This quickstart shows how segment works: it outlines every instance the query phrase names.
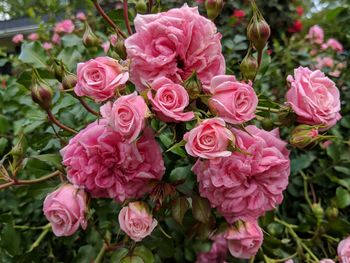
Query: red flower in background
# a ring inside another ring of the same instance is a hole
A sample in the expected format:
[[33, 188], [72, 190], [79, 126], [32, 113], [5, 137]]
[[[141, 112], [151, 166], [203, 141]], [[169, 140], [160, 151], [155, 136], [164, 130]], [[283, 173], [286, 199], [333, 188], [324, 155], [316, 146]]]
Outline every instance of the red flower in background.
[[304, 11], [303, 7], [301, 6], [297, 6], [296, 9], [296, 11], [299, 17], [301, 17], [303, 15]]
[[288, 32], [292, 33], [296, 33], [301, 31], [303, 27], [303, 26], [302, 22], [298, 19], [296, 20], [295, 20], [292, 26], [288, 28]]
[[232, 16], [237, 18], [239, 19], [245, 17], [246, 14], [245, 14], [244, 10], [238, 9], [234, 10], [234, 11]]

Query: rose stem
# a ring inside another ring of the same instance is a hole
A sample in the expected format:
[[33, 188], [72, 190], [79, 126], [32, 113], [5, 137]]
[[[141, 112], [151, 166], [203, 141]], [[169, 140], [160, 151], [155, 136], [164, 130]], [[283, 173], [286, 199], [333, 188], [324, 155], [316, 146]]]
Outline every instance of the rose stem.
[[123, 9], [125, 24], [127, 28], [127, 30], [130, 36], [131, 35], [133, 34], [130, 24], [128, 13], [128, 0], [123, 0]]
[[78, 132], [73, 129], [66, 126], [57, 120], [54, 116], [50, 110], [48, 110], [46, 111], [48, 116], [49, 120], [61, 128], [72, 133], [77, 134]]
[[83, 98], [79, 97], [74, 95], [75, 99], [76, 97], [82, 105], [86, 110], [94, 115], [99, 116], [100, 116], [100, 114], [91, 108], [86, 102]]
[[99, 6], [98, 0], [94, 0], [92, 1], [95, 7], [102, 17], [112, 26], [121, 37], [125, 39], [127, 37], [117, 26], [113, 21], [104, 11], [100, 5]]
[[150, 13], [151, 13], [153, 4], [153, 0], [149, 0], [148, 11]]

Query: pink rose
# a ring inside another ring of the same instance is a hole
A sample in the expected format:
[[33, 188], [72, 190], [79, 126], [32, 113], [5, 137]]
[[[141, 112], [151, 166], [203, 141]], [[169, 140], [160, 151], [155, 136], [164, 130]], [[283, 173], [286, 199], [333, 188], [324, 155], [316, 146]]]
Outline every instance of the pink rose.
[[320, 260], [320, 262], [318, 263], [336, 263], [331, 259], [324, 259]]
[[211, 82], [211, 87], [210, 91], [213, 95], [209, 100], [209, 105], [212, 111], [216, 113], [219, 117], [223, 118], [227, 122], [233, 124], [241, 124], [254, 118], [255, 116], [255, 111], [258, 103], [258, 99], [253, 88], [251, 83], [246, 84], [246, 83], [237, 81], [235, 76], [231, 76], [221, 75], [213, 78]]
[[53, 48], [53, 47], [52, 43], [48, 42], [44, 42], [42, 45], [42, 46], [45, 50], [49, 50]]
[[24, 39], [23, 34], [17, 34], [12, 38], [12, 42], [15, 44], [18, 44], [22, 42], [23, 42]]
[[213, 159], [213, 158], [230, 156], [231, 152], [227, 150], [230, 143], [234, 140], [234, 136], [231, 131], [226, 128], [224, 120], [220, 118], [214, 118], [210, 119], [207, 119], [202, 122], [196, 127], [184, 135], [184, 139], [186, 143], [185, 147], [188, 154], [194, 157], [199, 157], [207, 159]]
[[83, 63], [78, 63], [77, 70], [77, 74], [78, 80], [77, 84], [74, 89], [75, 93], [79, 96], [88, 96], [92, 98], [97, 102], [104, 101], [111, 98], [115, 96], [116, 89], [124, 89], [124, 84], [128, 81], [129, 75], [127, 69], [118, 63], [118, 61], [106, 56], [107, 57], [99, 57], [95, 58]]
[[249, 221], [245, 222], [241, 222], [237, 223], [237, 226], [231, 226], [226, 232], [224, 237], [228, 240], [228, 247], [231, 255], [237, 258], [244, 259], [248, 259], [253, 256], [255, 256], [261, 246], [263, 242], [263, 233], [261, 229], [256, 221]]
[[60, 34], [54, 33], [51, 40], [54, 44], [60, 44], [61, 40], [61, 37], [58, 35]]
[[105, 119], [101, 119], [89, 125], [70, 140], [68, 145], [63, 148], [60, 152], [63, 158], [63, 163], [66, 167], [67, 175], [68, 179], [75, 185], [84, 188], [96, 198], [113, 198], [122, 203], [126, 198], [138, 198], [142, 196], [150, 190], [150, 180], [160, 180], [164, 173], [165, 169], [160, 146], [156, 142], [153, 134], [150, 129], [145, 129], [140, 139], [130, 144], [125, 142], [120, 134], [112, 130]]
[[283, 263], [293, 263], [295, 262], [291, 259], [288, 260]]
[[208, 199], [212, 207], [216, 207], [221, 214], [225, 216], [226, 219], [230, 224], [239, 219], [248, 220], [254, 220], [266, 212], [273, 209], [282, 202], [283, 198], [282, 192], [287, 188], [290, 168], [289, 152], [286, 147], [287, 143], [280, 139], [277, 128], [269, 133], [252, 125], [245, 127], [246, 132], [236, 129], [232, 130], [236, 137], [236, 145], [242, 152], [233, 152], [231, 156], [212, 160], [197, 160], [192, 169], [197, 176], [200, 195]]
[[102, 42], [101, 46], [103, 49], [106, 54], [109, 50], [110, 48], [110, 43], [111, 42], [107, 41], [103, 43]]
[[157, 225], [157, 220], [153, 218], [153, 217], [148, 208], [146, 204], [142, 202], [130, 202], [127, 207], [123, 207], [120, 212], [118, 217], [121, 230], [122, 230], [132, 239], [137, 242], [141, 241], [144, 238], [150, 235], [151, 233]]
[[107, 117], [112, 128], [126, 139], [128, 143], [133, 142], [138, 136], [141, 132], [145, 126], [145, 121], [149, 114], [148, 108], [144, 100], [141, 96], [137, 96], [136, 92], [132, 93], [132, 94], [119, 97], [111, 106], [109, 103], [110, 107], [109, 113], [105, 111], [107, 106], [102, 107], [102, 116], [107, 116]]
[[312, 71], [308, 68], [300, 67], [294, 70], [294, 78], [290, 74], [287, 78], [287, 81], [289, 81], [291, 86], [286, 95], [287, 101], [294, 111], [296, 113], [298, 122], [311, 125], [324, 125], [325, 127], [319, 130], [325, 130], [335, 125], [337, 121], [341, 119], [340, 110], [340, 98], [339, 91], [332, 80], [325, 76], [325, 74], [318, 70]]
[[333, 68], [334, 64], [334, 61], [332, 57], [317, 57], [316, 60], [317, 61], [316, 68], [321, 70], [324, 67]]
[[339, 52], [343, 52], [343, 46], [340, 42], [333, 38], [332, 38], [328, 39], [328, 40], [326, 44], [327, 46], [328, 47], [334, 50], [335, 51]]
[[321, 45], [323, 43], [324, 39], [324, 32], [322, 28], [318, 25], [313, 25], [309, 30], [307, 37], [313, 43], [315, 43]]
[[223, 234], [219, 234], [221, 235], [218, 235], [213, 238], [213, 242], [211, 248], [209, 252], [203, 252], [198, 254], [197, 256], [196, 263], [224, 263], [227, 256], [227, 251], [228, 249], [227, 244], [227, 240], [225, 239]]
[[39, 35], [36, 33], [32, 33], [30, 34], [29, 34], [27, 38], [29, 39], [27, 40], [35, 41], [39, 39]]
[[[161, 77], [152, 83], [152, 89], [147, 94], [148, 98], [151, 102], [154, 110], [161, 121], [168, 122], [182, 122], [191, 120], [195, 118], [193, 111], [187, 112], [183, 112], [189, 103], [189, 96], [187, 92], [183, 86], [176, 84], [171, 80], [165, 77]], [[155, 93], [153, 96], [153, 92]]]
[[340, 263], [349, 263], [350, 261], [350, 236], [343, 240], [338, 244], [337, 251]]
[[116, 46], [118, 41], [118, 37], [117, 34], [113, 34], [109, 37], [110, 43], [114, 48]]
[[87, 200], [87, 194], [82, 190], [76, 189], [73, 185], [67, 184], [62, 186], [55, 191], [51, 193], [45, 198], [43, 206], [43, 210], [46, 217], [50, 222], [52, 226], [53, 233], [57, 236], [69, 236], [75, 233], [80, 226], [85, 230], [87, 226], [86, 216], [87, 210], [86, 204]]
[[81, 21], [85, 21], [86, 20], [86, 16], [84, 12], [81, 11], [76, 14], [76, 18]]
[[151, 83], [160, 77], [166, 77], [177, 83], [181, 83], [185, 80], [195, 71], [196, 71], [204, 89], [208, 90], [212, 77], [225, 73], [225, 61], [221, 51], [221, 34], [217, 32], [215, 24], [199, 14], [197, 7], [189, 8], [186, 3], [182, 8], [174, 8], [166, 12], [156, 14], [142, 15], [137, 15], [134, 22], [136, 33], [126, 39], [125, 44], [127, 51], [128, 57], [131, 61], [131, 81], [135, 84], [138, 91], [141, 91], [147, 88], [147, 83]]
[[55, 33], [71, 33], [73, 32], [75, 28], [74, 24], [71, 19], [67, 19], [56, 23], [54, 30]]

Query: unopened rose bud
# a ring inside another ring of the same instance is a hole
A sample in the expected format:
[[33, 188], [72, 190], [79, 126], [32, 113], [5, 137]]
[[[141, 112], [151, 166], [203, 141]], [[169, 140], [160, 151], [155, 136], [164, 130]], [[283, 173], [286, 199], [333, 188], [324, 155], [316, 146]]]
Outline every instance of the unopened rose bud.
[[77, 82], [77, 76], [75, 74], [69, 73], [65, 75], [62, 80], [62, 88], [65, 90], [70, 90], [74, 88]]
[[271, 31], [269, 26], [267, 22], [262, 18], [257, 18], [252, 20], [252, 22], [248, 25], [247, 32], [247, 37], [258, 51], [262, 51], [266, 45], [267, 42], [271, 34]]
[[145, 0], [138, 0], [136, 3], [136, 7], [135, 5], [137, 13], [139, 13], [143, 14], [147, 12], [147, 4]]
[[291, 145], [297, 148], [302, 149], [306, 148], [306, 147], [314, 145], [318, 140], [318, 128], [314, 126], [304, 125], [298, 125], [292, 132], [290, 142]]
[[240, 70], [245, 81], [246, 80], [253, 80], [255, 77], [257, 73], [258, 69], [258, 63], [256, 58], [255, 58], [251, 55], [249, 55], [244, 58], [240, 65]]
[[215, 19], [220, 13], [222, 9], [224, 4], [223, 0], [206, 0], [205, 3], [205, 7], [207, 11], [207, 15], [210, 20], [214, 21]]
[[312, 205], [312, 211], [316, 218], [318, 222], [322, 221], [322, 220], [324, 216], [324, 211], [322, 207], [319, 203], [315, 203], [313, 204]]
[[63, 65], [58, 62], [53, 62], [51, 67], [50, 68], [51, 73], [53, 74], [56, 79], [60, 82], [62, 81], [62, 78], [64, 74], [64, 69]]
[[125, 60], [127, 56], [126, 47], [125, 49], [124, 41], [120, 39], [118, 39], [116, 44], [115, 46], [115, 50], [117, 54], [118, 54], [121, 59]]
[[334, 219], [338, 217], [339, 212], [338, 208], [334, 207], [328, 207], [326, 210], [326, 215], [328, 219]]
[[42, 81], [38, 81], [32, 85], [31, 92], [32, 100], [45, 110], [49, 110], [51, 106], [51, 102], [53, 93], [50, 87]]
[[200, 80], [199, 80], [196, 72], [193, 73], [193, 74], [184, 81], [183, 85], [187, 91], [191, 100], [197, 99], [202, 90], [202, 86]]
[[264, 130], [270, 131], [274, 128], [274, 124], [273, 120], [269, 119], [270, 118], [266, 118], [262, 120], [261, 123], [262, 126]]
[[91, 28], [87, 22], [85, 22], [85, 31], [83, 36], [83, 40], [82, 40], [85, 47], [94, 47], [99, 45], [99, 41], [98, 37], [94, 34]]

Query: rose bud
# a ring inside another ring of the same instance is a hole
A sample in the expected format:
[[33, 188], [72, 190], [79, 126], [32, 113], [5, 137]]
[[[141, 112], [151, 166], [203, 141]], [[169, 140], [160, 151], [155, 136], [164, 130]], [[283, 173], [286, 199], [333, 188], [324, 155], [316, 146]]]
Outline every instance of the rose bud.
[[321, 223], [322, 219], [323, 221], [324, 214], [324, 210], [320, 204], [318, 203], [313, 203], [311, 207], [313, 213], [316, 218], [318, 223]]
[[145, 0], [140, 0], [136, 1], [136, 7], [135, 5], [137, 13], [139, 13], [143, 14], [147, 12], [147, 4]]
[[151, 233], [157, 225], [157, 220], [153, 218], [153, 217], [149, 210], [147, 205], [142, 202], [130, 202], [127, 207], [123, 207], [120, 212], [118, 218], [121, 230], [122, 230], [132, 239], [137, 242], [141, 241], [142, 239], [151, 234]]
[[124, 41], [119, 38], [117, 41], [115, 47], [114, 45], [115, 49], [115, 50], [119, 57], [124, 60], [127, 58], [127, 53], [126, 48], [124, 42]]
[[302, 149], [303, 149], [309, 146], [313, 146], [319, 140], [318, 127], [316, 126], [302, 125], [298, 125], [292, 132], [290, 142], [291, 145], [297, 148]]
[[258, 69], [258, 63], [256, 59], [251, 55], [247, 55], [242, 61], [240, 65], [240, 70], [245, 81], [246, 80], [253, 80], [255, 77], [257, 73]]
[[87, 208], [87, 196], [85, 192], [80, 189], [76, 189], [73, 185], [69, 184], [65, 184], [59, 188], [55, 191], [51, 193], [45, 198], [43, 206], [43, 210], [46, 217], [51, 223], [53, 232], [57, 236], [70, 236], [75, 233], [80, 226], [85, 230], [87, 226], [86, 216]]
[[191, 100], [197, 99], [202, 90], [202, 86], [200, 80], [199, 80], [196, 72], [193, 72], [191, 76], [189, 77], [184, 81], [183, 85], [187, 92]]
[[85, 22], [85, 31], [83, 36], [83, 40], [82, 40], [85, 47], [90, 47], [97, 46], [99, 45], [99, 41], [98, 37], [94, 34], [91, 28], [87, 22]]
[[257, 222], [258, 221], [248, 221], [246, 222], [238, 221], [235, 225], [230, 227], [227, 231], [224, 236], [228, 241], [228, 247], [231, 255], [237, 258], [244, 259], [248, 259], [256, 254], [261, 246], [263, 241], [263, 233]]
[[69, 72], [63, 77], [62, 82], [62, 88], [65, 90], [73, 90], [77, 83], [77, 77], [76, 75]]
[[270, 36], [271, 32], [270, 28], [267, 22], [262, 18], [253, 18], [252, 22], [248, 25], [247, 32], [247, 37], [258, 51], [262, 51], [264, 48]]
[[51, 89], [47, 84], [42, 81], [37, 81], [39, 82], [34, 83], [31, 88], [31, 92], [32, 100], [45, 110], [49, 110], [51, 106], [51, 102], [53, 93]]
[[207, 11], [207, 15], [209, 19], [213, 21], [220, 13], [224, 5], [223, 0], [206, 0], [205, 3], [205, 7]]
[[336, 219], [338, 217], [339, 213], [339, 212], [338, 208], [334, 207], [328, 207], [326, 210], [326, 215], [329, 220], [334, 219]]

